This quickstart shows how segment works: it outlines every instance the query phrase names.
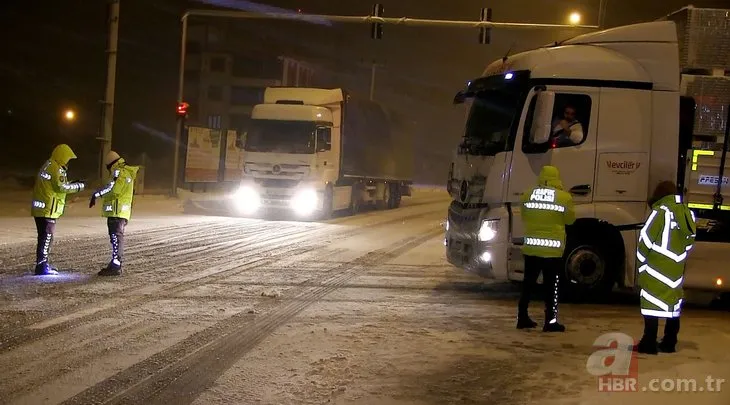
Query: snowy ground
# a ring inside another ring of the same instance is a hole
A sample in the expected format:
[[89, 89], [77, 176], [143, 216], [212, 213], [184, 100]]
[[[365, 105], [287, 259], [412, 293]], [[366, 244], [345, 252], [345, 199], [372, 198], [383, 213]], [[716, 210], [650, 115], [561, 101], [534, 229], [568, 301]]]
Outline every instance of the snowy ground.
[[[730, 404], [730, 381], [718, 392], [598, 393], [596, 379], [585, 370], [594, 340], [603, 333], [619, 331], [638, 337], [642, 324], [634, 301], [623, 299], [611, 305], [562, 305], [560, 314], [570, 330], [560, 336], [514, 330], [516, 287], [480, 280], [448, 266], [443, 257], [442, 224], [448, 202], [442, 192], [424, 192], [398, 210], [336, 219], [326, 223], [273, 222], [180, 214], [182, 205], [161, 197], [139, 199], [135, 218], [128, 228], [127, 275], [117, 280], [98, 279], [93, 275], [108, 258], [104, 222], [77, 202], [59, 224], [59, 235], [52, 255], [64, 276], [40, 278], [29, 275], [34, 236], [30, 217], [0, 219], [0, 403], [17, 404], [385, 404], [648, 404]], [[730, 313], [690, 307], [684, 314], [678, 354], [639, 358], [640, 388], [653, 379], [696, 379], [703, 389], [706, 377], [730, 379]], [[540, 304], [533, 304], [533, 317], [540, 319]]]

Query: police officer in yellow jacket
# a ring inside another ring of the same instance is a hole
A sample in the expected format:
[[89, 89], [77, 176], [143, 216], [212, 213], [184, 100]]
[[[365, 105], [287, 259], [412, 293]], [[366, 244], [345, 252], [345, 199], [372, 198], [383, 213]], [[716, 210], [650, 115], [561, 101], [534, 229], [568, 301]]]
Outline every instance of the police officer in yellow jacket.
[[122, 266], [124, 246], [124, 232], [131, 215], [134, 192], [134, 185], [138, 167], [128, 165], [115, 151], [110, 151], [106, 156], [104, 162], [111, 175], [111, 180], [107, 185], [93, 194], [90, 200], [89, 208], [96, 204], [96, 199], [102, 198], [102, 216], [107, 218], [107, 223], [111, 246], [111, 259], [108, 265], [99, 272], [98, 276], [118, 276], [122, 274]]
[[[656, 354], [660, 351], [670, 353], [675, 352], [680, 323], [679, 321], [683, 299], [684, 270], [687, 257], [693, 245], [696, 233], [696, 226], [694, 214], [682, 201], [682, 197], [678, 194], [676, 185], [672, 182], [667, 181], [659, 184], [649, 202], [652, 211], [640, 232], [637, 251], [638, 284], [640, 288], [641, 310], [645, 324], [643, 337], [638, 345], [638, 351], [647, 354]], [[666, 319], [663, 340], [657, 344], [658, 323], [660, 318]]]
[[67, 167], [70, 160], [76, 159], [76, 155], [68, 145], [62, 144], [55, 147], [50, 159], [46, 161], [40, 169], [35, 180], [30, 214], [34, 217], [38, 236], [37, 242], [35, 271], [35, 275], [49, 275], [58, 274], [57, 269], [49, 264], [49, 259], [50, 250], [54, 237], [56, 220], [63, 215], [66, 201], [66, 195], [82, 191], [85, 186], [83, 181], [67, 182]]
[[566, 328], [557, 321], [559, 277], [566, 240], [565, 226], [574, 223], [575, 215], [571, 194], [564, 192], [558, 169], [552, 166], [543, 166], [538, 179], [538, 185], [523, 194], [522, 199], [521, 214], [524, 227], [524, 241], [522, 249], [525, 261], [525, 265], [523, 289], [518, 306], [517, 329], [533, 328], [538, 325], [528, 316], [528, 308], [531, 295], [537, 284], [537, 280], [542, 271], [546, 294], [545, 299], [545, 320], [543, 332], [563, 332]]

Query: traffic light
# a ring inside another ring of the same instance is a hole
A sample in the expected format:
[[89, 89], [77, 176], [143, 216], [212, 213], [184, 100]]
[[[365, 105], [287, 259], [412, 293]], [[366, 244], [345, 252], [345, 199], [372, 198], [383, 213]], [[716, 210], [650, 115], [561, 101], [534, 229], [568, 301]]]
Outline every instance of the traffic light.
[[[382, 39], [383, 27], [382, 23], [376, 22], [371, 24], [371, 39]], [[373, 10], [372, 17], [382, 17], [383, 15], [384, 8], [382, 4], [377, 4], [377, 3], [373, 5]]]
[[186, 118], [188, 114], [189, 103], [185, 102], [179, 102], [177, 106], [177, 115], [181, 117]]
[[[480, 27], [479, 42], [481, 44], [490, 44], [491, 40], [491, 27]], [[492, 8], [481, 8], [480, 22], [492, 22]]]

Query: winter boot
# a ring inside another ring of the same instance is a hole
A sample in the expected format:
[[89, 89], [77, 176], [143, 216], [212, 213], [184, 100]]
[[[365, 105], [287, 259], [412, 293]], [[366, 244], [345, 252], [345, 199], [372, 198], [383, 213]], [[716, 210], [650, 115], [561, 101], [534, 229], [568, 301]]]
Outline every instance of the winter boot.
[[554, 322], [547, 322], [545, 323], [543, 328], [543, 332], [565, 332], [566, 329], [565, 326], [557, 322], [557, 320], [554, 320]]
[[566, 330], [565, 326], [559, 323], [557, 317], [557, 297], [554, 300], [553, 306], [546, 308], [545, 315], [545, 322], [543, 328], [543, 332], [563, 332]]
[[122, 271], [121, 262], [112, 260], [107, 266], [103, 268], [98, 272], [98, 276], [118, 276], [122, 275]]
[[657, 342], [650, 340], [646, 339], [642, 339], [635, 348], [638, 353], [645, 354], [654, 355], [658, 354]]
[[531, 329], [536, 327], [537, 323], [532, 320], [528, 315], [520, 315], [522, 316], [518, 316], [517, 327], [517, 329]]
[[670, 342], [665, 338], [658, 342], [656, 348], [657, 348], [659, 352], [666, 353], [675, 353], [676, 351], [676, 342]]
[[46, 275], [58, 275], [59, 273], [57, 269], [46, 262], [38, 264], [37, 264], [34, 271], [35, 275], [41, 276]]

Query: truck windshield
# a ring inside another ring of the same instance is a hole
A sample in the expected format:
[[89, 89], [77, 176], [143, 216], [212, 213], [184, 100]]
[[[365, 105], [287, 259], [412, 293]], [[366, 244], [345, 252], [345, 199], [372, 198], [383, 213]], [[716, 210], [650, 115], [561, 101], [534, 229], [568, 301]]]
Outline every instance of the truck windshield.
[[517, 92], [506, 90], [492, 90], [479, 93], [474, 97], [466, 125], [463, 147], [468, 148], [471, 154], [488, 155], [493, 155], [510, 149], [514, 143], [513, 137], [516, 132], [511, 127], [517, 123], [516, 117], [520, 110], [520, 96]]
[[315, 122], [299, 121], [271, 120], [253, 119], [246, 135], [244, 150], [252, 152], [265, 152], [299, 154], [311, 154], [315, 153], [315, 134], [316, 126]]

